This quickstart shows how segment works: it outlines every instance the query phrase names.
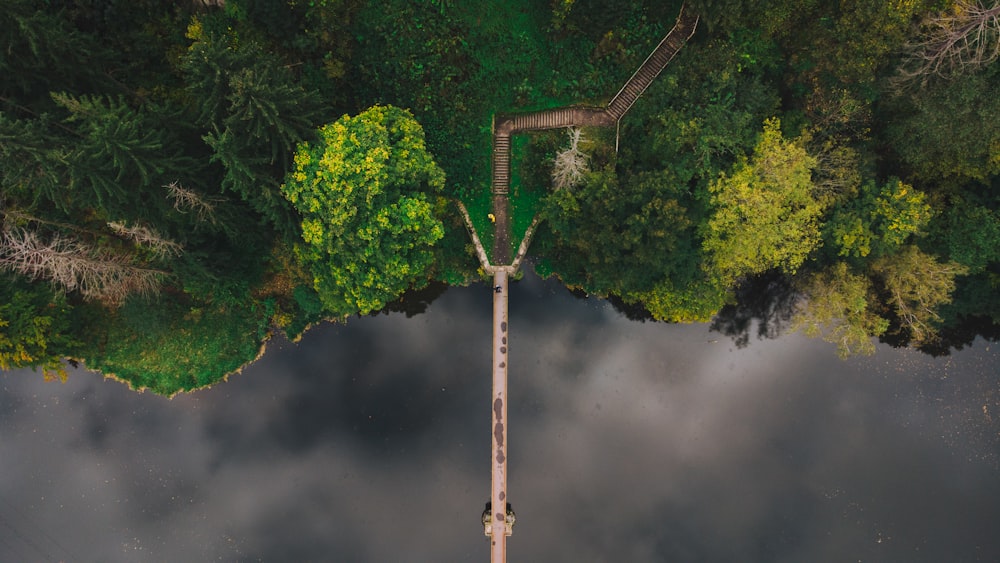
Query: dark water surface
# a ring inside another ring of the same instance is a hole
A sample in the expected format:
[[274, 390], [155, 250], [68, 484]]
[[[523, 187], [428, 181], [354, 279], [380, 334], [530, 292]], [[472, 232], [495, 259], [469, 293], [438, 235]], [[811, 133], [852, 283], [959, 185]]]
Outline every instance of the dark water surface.
[[[882, 347], [874, 357], [840, 361], [832, 346], [793, 335], [738, 347], [706, 326], [631, 323], [601, 301], [575, 299], [556, 285], [528, 277], [511, 291], [510, 498], [519, 518], [509, 545], [510, 562], [683, 561], [1000, 561], [1000, 346], [982, 341], [945, 359]], [[314, 328], [300, 344], [274, 343], [262, 360], [218, 387], [169, 400], [133, 391], [85, 372], [72, 373], [67, 384], [47, 384], [29, 370], [0, 374], [0, 561], [413, 561], [436, 562], [487, 561], [490, 553], [478, 519], [490, 489], [490, 289], [481, 286], [451, 290], [413, 319], [397, 314]]]

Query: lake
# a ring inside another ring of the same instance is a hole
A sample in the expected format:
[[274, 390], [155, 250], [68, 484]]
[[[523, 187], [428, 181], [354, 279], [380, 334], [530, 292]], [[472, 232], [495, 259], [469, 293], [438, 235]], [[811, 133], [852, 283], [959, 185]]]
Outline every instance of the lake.
[[[982, 340], [943, 359], [880, 345], [875, 356], [841, 361], [832, 345], [792, 334], [739, 347], [707, 326], [631, 322], [603, 301], [576, 298], [555, 283], [528, 275], [510, 289], [509, 496], [518, 519], [508, 545], [509, 561], [907, 561], [1000, 561], [1000, 345]], [[297, 344], [274, 340], [263, 359], [220, 386], [171, 399], [135, 392], [80, 369], [64, 384], [46, 382], [27, 369], [0, 375], [0, 561], [487, 561], [490, 552], [479, 519], [490, 490], [490, 373], [491, 289], [481, 285], [450, 289], [420, 315], [389, 314], [316, 327]]]

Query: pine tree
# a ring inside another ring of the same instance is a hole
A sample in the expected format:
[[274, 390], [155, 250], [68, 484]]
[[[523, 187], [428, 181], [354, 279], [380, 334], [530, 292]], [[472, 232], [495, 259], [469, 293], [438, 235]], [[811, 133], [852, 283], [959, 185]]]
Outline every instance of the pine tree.
[[319, 104], [316, 94], [299, 86], [285, 64], [255, 40], [223, 26], [225, 20], [207, 16], [192, 23], [187, 35], [194, 41], [179, 66], [187, 85], [187, 91], [197, 109], [199, 123], [207, 132], [203, 138], [213, 151], [211, 160], [224, 168], [222, 185], [225, 190], [236, 192], [256, 210], [282, 230], [294, 230], [294, 218], [279, 191], [280, 181], [288, 167], [297, 144], [314, 138], [314, 122]]
[[37, 100], [43, 100], [49, 91], [73, 87], [79, 89], [94, 90], [102, 80], [100, 74], [108, 55], [95, 39], [76, 30], [64, 17], [62, 12], [29, 0], [8, 0], [0, 11], [0, 76], [5, 77], [0, 83], [0, 96], [4, 101], [17, 100], [30, 104]]
[[51, 95], [58, 105], [67, 110], [69, 115], [63, 122], [73, 128], [78, 136], [67, 151], [69, 173], [67, 187], [83, 200], [77, 204], [108, 209], [112, 215], [119, 215], [146, 207], [153, 201], [161, 202], [161, 198], [141, 197], [152, 193], [154, 186], [157, 192], [165, 179], [190, 166], [189, 160], [182, 155], [181, 148], [169, 138], [169, 134], [164, 128], [156, 127], [148, 112], [131, 108], [122, 98], [76, 97], [62, 93]]
[[34, 207], [43, 202], [62, 210], [67, 210], [71, 207], [69, 193], [65, 188], [67, 181], [68, 158], [64, 135], [53, 134], [51, 124], [48, 119], [26, 120], [11, 119], [0, 111], [0, 196], [4, 199], [14, 199], [29, 207]]

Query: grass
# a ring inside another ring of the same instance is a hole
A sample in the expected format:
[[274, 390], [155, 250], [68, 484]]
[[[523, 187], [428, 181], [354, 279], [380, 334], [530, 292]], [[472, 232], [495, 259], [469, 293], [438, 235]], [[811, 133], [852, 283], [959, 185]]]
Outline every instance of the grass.
[[474, 191], [462, 199], [465, 205], [477, 233], [489, 259], [491, 264], [493, 263], [492, 251], [494, 239], [494, 226], [488, 217], [492, 212], [492, 195], [490, 187], [487, 186], [479, 190]]
[[[531, 134], [519, 134], [512, 137], [511, 153], [510, 206], [512, 235], [511, 240], [511, 256], [515, 255], [525, 233], [540, 210], [542, 200], [548, 192], [544, 185], [540, 187], [537, 182], [531, 182], [524, 178], [523, 165], [525, 156], [532, 139]], [[492, 250], [495, 233], [495, 226], [489, 219], [489, 215], [492, 211], [492, 194], [489, 186], [468, 195], [463, 202], [466, 206], [479, 237], [492, 264], [493, 263]]]
[[531, 135], [525, 134], [512, 136], [510, 209], [512, 234], [511, 241], [511, 256], [515, 256], [525, 234], [541, 207], [541, 201], [548, 192], [543, 187], [533, 186], [523, 178], [523, 165], [528, 146], [532, 139]]
[[266, 307], [249, 300], [246, 306], [188, 303], [186, 299], [163, 295], [157, 298], [155, 303], [144, 303], [139, 300], [129, 301], [108, 320], [107, 341], [94, 349], [99, 351], [84, 359], [87, 367], [124, 382], [136, 390], [149, 390], [167, 396], [208, 386], [226, 377], [257, 357], [267, 334], [267, 324], [270, 314]]

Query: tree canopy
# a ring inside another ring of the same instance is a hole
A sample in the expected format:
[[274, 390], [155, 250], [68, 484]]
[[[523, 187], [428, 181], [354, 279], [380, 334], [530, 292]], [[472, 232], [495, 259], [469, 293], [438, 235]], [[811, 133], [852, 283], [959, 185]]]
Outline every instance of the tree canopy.
[[724, 174], [709, 186], [714, 213], [706, 225], [705, 249], [711, 255], [712, 267], [722, 279], [731, 283], [746, 275], [760, 274], [774, 267], [793, 275], [820, 241], [819, 218], [822, 208], [813, 195], [812, 174], [816, 161], [800, 146], [782, 136], [779, 119], [765, 121], [763, 132], [750, 158], [740, 158], [731, 174]]
[[[455, 201], [462, 201], [482, 238], [489, 240], [491, 120], [495, 114], [607, 102], [665, 34], [682, 3], [633, 0], [615, 3], [490, 0], [476, 2], [229, 0], [225, 2], [10, 0], [0, 14], [0, 349], [0, 366], [38, 366], [54, 374], [65, 357], [164, 395], [208, 385], [253, 360], [273, 330], [294, 338], [316, 321], [403, 307], [394, 300], [431, 279], [462, 284], [482, 278]], [[701, 16], [696, 33], [615, 128], [584, 128], [567, 151], [563, 130], [516, 135], [512, 141], [510, 213], [517, 231], [541, 218], [530, 251], [541, 275], [556, 275], [568, 286], [610, 299], [639, 317], [674, 322], [709, 321], [744, 342], [755, 317], [765, 336], [793, 326], [834, 341], [842, 352], [869, 352], [873, 339], [939, 353], [1000, 330], [1000, 135], [999, 7], [987, 0], [917, 0], [901, 2], [791, 0], [687, 0], [685, 9]]]
[[375, 106], [354, 117], [345, 116], [319, 130], [320, 142], [301, 144], [295, 155], [293, 168], [281, 190], [301, 215], [303, 245], [299, 246], [299, 255], [310, 265], [314, 278], [314, 286], [325, 308], [336, 316], [377, 311], [409, 289], [421, 287], [427, 283], [434, 258], [431, 247], [444, 236], [444, 227], [435, 214], [435, 198], [444, 186], [445, 176], [426, 149], [422, 129], [409, 112], [390, 106]]

